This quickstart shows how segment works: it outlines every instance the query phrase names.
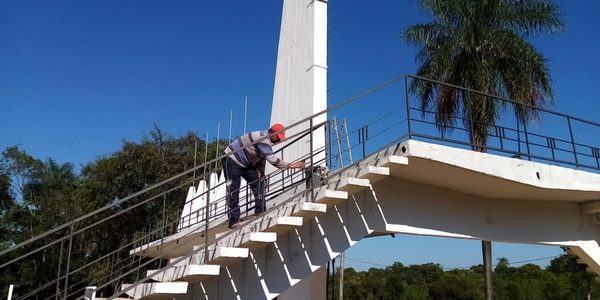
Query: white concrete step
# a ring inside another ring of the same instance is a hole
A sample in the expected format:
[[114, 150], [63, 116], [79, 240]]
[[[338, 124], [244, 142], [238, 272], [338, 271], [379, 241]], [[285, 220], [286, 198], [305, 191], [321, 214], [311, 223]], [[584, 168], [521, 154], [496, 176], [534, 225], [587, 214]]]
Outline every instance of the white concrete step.
[[240, 246], [246, 248], [250, 250], [254, 250], [265, 246], [272, 243], [276, 242], [277, 238], [277, 232], [250, 232], [250, 233], [243, 234], [247, 236], [246, 241], [242, 242]]
[[390, 174], [390, 168], [386, 167], [378, 166], [368, 166], [361, 168], [357, 177], [361, 179], [365, 179], [369, 180], [369, 183], [373, 183], [385, 178], [389, 176]]
[[387, 167], [405, 166], [408, 165], [408, 157], [404, 156], [390, 155], [392, 156], [387, 156], [379, 160], [378, 165], [378, 166]]
[[318, 193], [315, 198], [315, 202], [320, 203], [322, 203], [328, 205], [332, 205], [340, 203], [348, 199], [348, 192], [335, 190], [326, 189], [319, 192]]
[[393, 155], [384, 157], [377, 162], [377, 166], [385, 167], [389, 168], [389, 172], [390, 176], [395, 177], [401, 177], [403, 173], [407, 172], [408, 168], [408, 157], [404, 156], [399, 156]]
[[[153, 280], [162, 282], [183, 281], [192, 283], [201, 281], [210, 277], [219, 275], [220, 271], [220, 265], [202, 265], [192, 264], [194, 265], [176, 266], [170, 267], [163, 270], [151, 277]], [[160, 270], [148, 270], [146, 276], [148, 277]]]
[[326, 213], [327, 209], [327, 205], [323, 203], [299, 202], [301, 203], [296, 204], [293, 210], [292, 215], [293, 216], [301, 217], [307, 219]]
[[353, 194], [367, 188], [369, 188], [370, 184], [370, 183], [369, 179], [365, 179], [353, 177], [343, 177], [340, 181], [336, 188], [336, 190], [341, 191], [345, 191], [349, 193], [349, 194]]
[[295, 216], [284, 216], [280, 217], [275, 217], [265, 221], [269, 222], [265, 231], [268, 232], [283, 233], [288, 231], [292, 229], [303, 225], [303, 218]]
[[[217, 247], [216, 250], [212, 247], [209, 246], [207, 256], [208, 254], [208, 259], [207, 264], [216, 265], [226, 266], [234, 263], [237, 261], [247, 258], [249, 255], [249, 249], [240, 247]], [[194, 251], [198, 250], [197, 254], [193, 255], [191, 260], [192, 264], [202, 264], [204, 261], [204, 256], [205, 254], [204, 249], [197, 249], [205, 246], [200, 246], [198, 247], [194, 247]]]
[[[183, 295], [187, 293], [188, 286], [188, 282], [156, 282], [152, 283], [145, 283], [139, 284], [126, 291], [125, 294], [135, 299], [159, 300], [166, 299], [172, 299], [178, 295]], [[131, 284], [123, 284], [120, 289], [123, 291], [131, 286]]]

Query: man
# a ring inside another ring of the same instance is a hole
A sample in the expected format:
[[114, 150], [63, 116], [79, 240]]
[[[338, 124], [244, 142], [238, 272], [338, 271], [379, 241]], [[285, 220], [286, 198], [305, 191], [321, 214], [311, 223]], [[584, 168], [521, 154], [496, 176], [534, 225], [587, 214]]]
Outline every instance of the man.
[[[241, 181], [242, 176], [250, 186], [255, 198], [255, 214], [259, 214], [265, 211], [266, 207], [265, 200], [264, 181], [266, 161], [280, 169], [288, 169], [286, 168], [299, 169], [304, 168], [304, 164], [302, 161], [290, 163], [285, 162], [273, 154], [272, 146], [286, 140], [284, 131], [285, 127], [279, 123], [274, 125], [267, 131], [256, 131], [245, 134], [234, 141], [225, 150], [225, 154], [229, 154], [223, 161], [224, 172], [227, 183], [227, 197], [229, 209], [229, 214], [228, 218], [229, 228], [235, 228], [239, 226], [240, 213], [239, 200], [239, 190]], [[254, 144], [257, 140], [264, 139]]]

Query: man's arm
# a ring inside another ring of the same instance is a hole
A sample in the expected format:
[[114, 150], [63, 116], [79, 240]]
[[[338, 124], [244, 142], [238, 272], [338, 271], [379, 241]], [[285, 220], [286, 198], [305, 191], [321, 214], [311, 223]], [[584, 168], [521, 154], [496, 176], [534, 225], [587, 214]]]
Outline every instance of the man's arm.
[[301, 161], [294, 162], [292, 163], [288, 163], [282, 160], [274, 154], [271, 147], [265, 144], [259, 143], [256, 148], [260, 151], [260, 153], [264, 155], [266, 160], [271, 164], [276, 167], [280, 169], [284, 169], [288, 168], [297, 169], [304, 168], [305, 164]]
[[296, 161], [298, 162], [289, 163], [287, 167], [293, 169], [302, 169], [306, 166], [305, 165], [303, 161]]

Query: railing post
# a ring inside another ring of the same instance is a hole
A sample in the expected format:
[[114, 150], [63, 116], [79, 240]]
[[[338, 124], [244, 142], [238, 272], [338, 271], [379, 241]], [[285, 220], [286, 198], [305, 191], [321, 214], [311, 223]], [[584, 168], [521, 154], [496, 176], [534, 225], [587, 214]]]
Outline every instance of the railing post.
[[524, 121], [524, 126], [523, 124], [524, 130], [525, 138], [526, 148], [528, 157], [528, 161], [529, 159], [531, 162], [531, 158], [530, 147], [528, 137], [527, 125], [527, 121], [525, 119]]
[[69, 274], [71, 255], [72, 249], [72, 245], [74, 229], [74, 223], [72, 222], [70, 227], [69, 246], [67, 261], [65, 278], [64, 293], [64, 299], [67, 299], [68, 293], [68, 284]]
[[360, 128], [358, 132], [359, 138], [359, 143], [362, 144], [362, 157], [364, 158], [366, 155], [366, 142], [368, 134], [368, 125], [364, 125], [366, 126]]
[[410, 108], [409, 101], [408, 82], [408, 77], [405, 76], [404, 78], [405, 86], [405, 101], [407, 117], [407, 123], [408, 135], [408, 139], [411, 139], [411, 132], [412, 134], [411, 127]]
[[245, 210], [246, 218], [248, 218], [249, 204], [249, 199], [248, 194], [249, 192], [248, 187], [248, 183], [246, 183], [245, 188], [245, 200], [244, 198], [245, 204]]
[[[56, 294], [55, 299], [58, 299], [60, 294], [60, 277], [62, 262], [63, 250], [64, 238], [61, 242], [59, 258], [59, 262], [57, 270], [56, 289]], [[10, 296], [8, 299], [10, 300]]]
[[517, 150], [519, 154], [519, 158], [520, 158], [521, 152], [521, 148], [520, 131], [520, 124], [518, 115], [517, 113], [516, 119], [517, 137]]
[[[310, 130], [310, 168], [311, 180], [312, 180], [314, 173], [313, 175], [314, 167], [314, 161], [313, 144], [314, 140], [313, 135], [313, 119], [312, 115], [309, 122]], [[311, 185], [311, 202], [315, 202], [314, 186], [315, 185]]]
[[[210, 175], [207, 181], [206, 198], [205, 215], [205, 230], [204, 234], [205, 242], [204, 240], [205, 245], [204, 250], [204, 264], [208, 263], [208, 238], [209, 218], [210, 196], [210, 188], [211, 184]], [[239, 188], [237, 192], [239, 193]]]
[[469, 115], [470, 135], [470, 141], [472, 149], [473, 150], [478, 150], [480, 149], [476, 149], [475, 139], [474, 132], [473, 115], [472, 111], [473, 101], [470, 93], [468, 93], [469, 97], [468, 96], [469, 102], [468, 100], [469, 110]]
[[575, 160], [576, 167], [579, 167], [577, 154], [576, 149], [576, 147], [573, 134], [570, 117], [567, 117], [568, 124], [572, 147], [573, 149], [573, 153]]
[[161, 251], [161, 255], [159, 259], [159, 263], [158, 268], [162, 268], [162, 255], [164, 251], [164, 242], [166, 223], [166, 194], [164, 194], [163, 197], [162, 219], [161, 232], [161, 246], [160, 244]]

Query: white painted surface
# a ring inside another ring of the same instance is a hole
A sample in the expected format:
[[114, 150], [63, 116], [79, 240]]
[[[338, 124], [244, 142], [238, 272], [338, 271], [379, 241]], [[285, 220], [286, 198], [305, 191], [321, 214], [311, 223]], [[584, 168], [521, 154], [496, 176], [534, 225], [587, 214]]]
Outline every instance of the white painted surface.
[[333, 204], [341, 202], [347, 199], [348, 199], [348, 192], [344, 191], [341, 191], [326, 189], [321, 191], [316, 195], [315, 200], [317, 202], [327, 204]]
[[[89, 286], [84, 288], [84, 295], [83, 299], [86, 300], [96, 300], [96, 286]], [[9, 297], [8, 299], [10, 300], [11, 298]]]
[[[209, 176], [211, 190], [207, 194], [208, 186], [207, 180], [200, 180], [197, 186], [191, 186], [188, 191], [186, 199], [178, 227], [178, 233], [192, 226], [203, 226], [206, 215], [205, 207], [208, 199], [210, 202], [209, 219], [212, 223], [219, 215], [226, 213], [226, 202], [224, 199], [226, 194], [225, 177], [222, 171], [220, 174], [212, 173]], [[242, 177], [239, 195], [240, 199], [246, 199], [246, 182]]]
[[[283, 8], [279, 42], [273, 99], [271, 115], [271, 123], [282, 123], [288, 125], [326, 109], [327, 105], [327, 3], [322, 1], [306, 0], [286, 0], [283, 4]], [[310, 152], [310, 139], [308, 137], [284, 150], [284, 159], [288, 161], [297, 159]], [[325, 132], [323, 127], [313, 133], [313, 149], [317, 150], [324, 149], [325, 143]], [[309, 127], [308, 122], [292, 129], [287, 130], [286, 135], [290, 136]], [[314, 119], [314, 124], [325, 122], [327, 118], [325, 113]], [[315, 160], [325, 159], [324, 153], [314, 157]]]
[[276, 241], [277, 239], [277, 234], [273, 232], [251, 232], [250, 234], [250, 238], [249, 238], [251, 242], [272, 243]]
[[14, 287], [15, 286], [11, 284], [9, 287], [7, 298], [7, 300], [12, 300], [12, 296]]
[[[129, 296], [136, 299], [146, 298], [149, 299], [163, 299], [175, 296], [176, 295], [186, 295], [188, 287], [188, 282], [155, 282], [153, 283], [144, 283], [140, 284], [129, 290], [125, 293]], [[122, 284], [122, 291], [128, 288], [132, 285], [126, 284]]]
[[[401, 143], [405, 148], [410, 163], [404, 168], [392, 171], [392, 175], [416, 181], [486, 197], [493, 197], [505, 199], [540, 200], [573, 201], [586, 201], [600, 199], [600, 174], [591, 173], [552, 165], [455, 148], [413, 140]], [[469, 178], [468, 183], [463, 180]], [[473, 171], [479, 175], [474, 176]]]
[[301, 300], [326, 299], [326, 282], [327, 276], [325, 267], [321, 267], [302, 280], [294, 286], [290, 288], [277, 297], [278, 300]]
[[148, 270], [146, 274], [147, 277], [150, 277], [154, 280], [164, 282], [177, 281], [181, 280], [186, 281], [190, 281], [187, 279], [197, 279], [208, 276], [215, 276], [219, 275], [220, 269], [220, 265], [204, 265], [190, 264], [192, 265], [176, 266], [170, 267], [163, 270]]

